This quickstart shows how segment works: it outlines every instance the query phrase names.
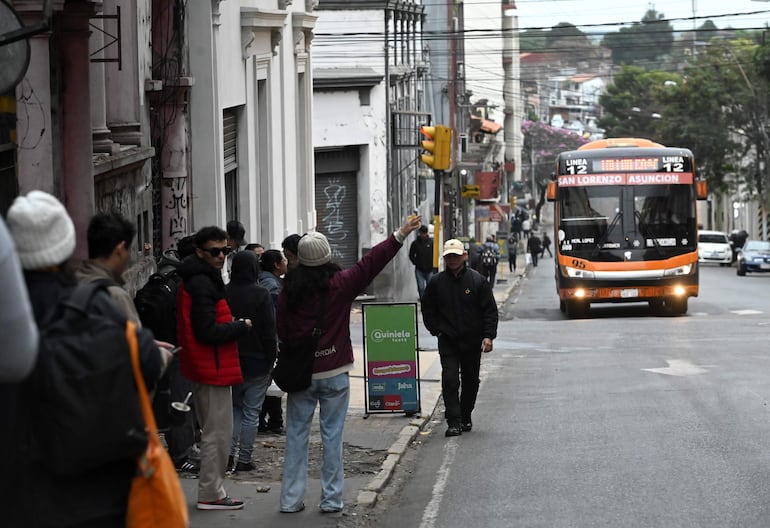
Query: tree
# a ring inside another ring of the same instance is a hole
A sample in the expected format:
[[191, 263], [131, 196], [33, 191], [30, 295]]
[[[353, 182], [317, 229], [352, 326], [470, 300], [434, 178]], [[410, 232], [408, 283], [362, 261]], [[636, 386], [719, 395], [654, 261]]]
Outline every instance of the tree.
[[645, 14], [640, 22], [635, 22], [629, 27], [623, 27], [617, 32], [606, 34], [603, 40], [603, 45], [611, 50], [614, 64], [618, 65], [625, 64], [652, 64], [660, 57], [670, 53], [673, 42], [673, 26], [665, 19], [664, 15], [650, 8]]
[[531, 181], [534, 160], [534, 179], [536, 188], [531, 190], [532, 197], [538, 196], [538, 203], [536, 207], [536, 218], [540, 217], [540, 210], [544, 202], [545, 189], [553, 171], [556, 157], [561, 152], [577, 149], [581, 145], [586, 144], [589, 140], [567, 129], [551, 127], [550, 125], [537, 121], [524, 120], [521, 127], [524, 138], [524, 142], [522, 150], [522, 160], [524, 160], [524, 169], [521, 174], [529, 174], [529, 179], [523, 175], [523, 179]]
[[520, 51], [522, 52], [545, 51], [547, 39], [547, 31], [540, 29], [534, 29], [521, 32], [519, 39]]
[[607, 92], [599, 98], [605, 115], [599, 120], [598, 125], [605, 129], [607, 137], [640, 137], [662, 142], [659, 124], [664, 109], [662, 99], [667, 89], [680, 83], [681, 79], [678, 74], [656, 71], [649, 71], [637, 66], [623, 66], [620, 72], [615, 76], [613, 84], [607, 87]]

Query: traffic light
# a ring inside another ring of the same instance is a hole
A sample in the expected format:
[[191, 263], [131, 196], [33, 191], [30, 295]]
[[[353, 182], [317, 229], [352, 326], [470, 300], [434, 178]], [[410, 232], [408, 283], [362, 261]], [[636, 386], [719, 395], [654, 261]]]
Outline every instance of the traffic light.
[[450, 128], [443, 125], [437, 125], [433, 126], [421, 126], [421, 133], [428, 139], [421, 141], [421, 147], [429, 152], [421, 154], [420, 158], [422, 162], [435, 170], [446, 170], [450, 168], [452, 132]]

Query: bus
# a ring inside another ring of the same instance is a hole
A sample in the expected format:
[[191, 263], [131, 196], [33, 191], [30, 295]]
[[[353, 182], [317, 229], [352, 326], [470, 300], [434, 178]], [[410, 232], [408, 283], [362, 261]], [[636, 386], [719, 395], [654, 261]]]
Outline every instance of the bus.
[[649, 140], [634, 138], [614, 138], [590, 142], [573, 151], [562, 152], [557, 156], [555, 172], [547, 187], [547, 200], [554, 203], [555, 276], [561, 311], [571, 318], [587, 316], [591, 303], [647, 302], [656, 313], [667, 315], [686, 314], [689, 297], [697, 297], [699, 284], [698, 267], [696, 200], [706, 200], [706, 182], [697, 178], [692, 152], [685, 148], [667, 147]]

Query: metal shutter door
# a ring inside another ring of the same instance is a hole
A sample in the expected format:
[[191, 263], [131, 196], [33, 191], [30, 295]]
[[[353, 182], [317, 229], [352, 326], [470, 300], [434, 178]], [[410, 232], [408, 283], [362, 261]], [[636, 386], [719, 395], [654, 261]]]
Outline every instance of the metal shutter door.
[[325, 235], [329, 241], [332, 252], [332, 260], [345, 268], [351, 267], [358, 259], [358, 238], [357, 225], [358, 221], [356, 173], [352, 172], [341, 172], [316, 175], [315, 200], [317, 216], [317, 230]]

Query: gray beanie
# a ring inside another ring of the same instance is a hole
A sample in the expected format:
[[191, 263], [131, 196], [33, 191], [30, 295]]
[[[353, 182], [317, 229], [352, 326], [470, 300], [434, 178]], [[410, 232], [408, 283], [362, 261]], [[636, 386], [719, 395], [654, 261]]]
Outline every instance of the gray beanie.
[[309, 232], [300, 239], [298, 246], [298, 256], [300, 264], [311, 267], [315, 267], [323, 265], [331, 261], [331, 249], [327, 239], [321, 232]]
[[30, 191], [26, 196], [20, 196], [15, 199], [7, 214], [7, 225], [15, 244], [22, 267], [27, 270], [33, 270], [61, 264], [71, 257], [75, 249], [76, 241], [74, 224], [64, 206], [54, 196], [42, 191]]

